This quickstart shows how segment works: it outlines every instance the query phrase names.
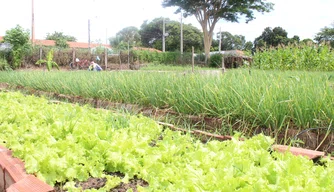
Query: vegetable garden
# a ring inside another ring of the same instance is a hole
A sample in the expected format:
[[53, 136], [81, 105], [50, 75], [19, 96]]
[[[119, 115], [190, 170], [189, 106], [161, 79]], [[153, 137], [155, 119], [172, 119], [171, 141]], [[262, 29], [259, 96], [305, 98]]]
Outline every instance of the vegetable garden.
[[[296, 157], [289, 153], [280, 154], [272, 150], [272, 144], [298, 145], [324, 151], [331, 155], [333, 151], [334, 84], [333, 61], [332, 51], [326, 47], [304, 47], [288, 46], [255, 53], [253, 67], [246, 69], [231, 69], [222, 75], [220, 71], [196, 67], [194, 73], [182, 66], [170, 67], [166, 65], [149, 64], [146, 69], [138, 71], [105, 71], [97, 73], [85, 71], [0, 71], [0, 86], [5, 85], [9, 89], [18, 90], [27, 93], [0, 91], [0, 144], [13, 151], [13, 155], [23, 160], [27, 171], [54, 187], [56, 191], [115, 191], [120, 190], [127, 191], [313, 191], [334, 191], [333, 162], [328, 157], [314, 163], [303, 157]], [[29, 96], [30, 93], [39, 95], [39, 91], [43, 94], [51, 93], [62, 98], [80, 98], [90, 100], [97, 103], [102, 101], [117, 104], [132, 104], [147, 109], [160, 109], [165, 111], [168, 116], [165, 120], [183, 128], [198, 129], [200, 122], [179, 121], [186, 116], [212, 120], [216, 122], [214, 129], [209, 131], [222, 135], [235, 135], [231, 141], [201, 140], [186, 133], [174, 131], [141, 114], [93, 108], [89, 105], [81, 105], [62, 102], [53, 103], [42, 97]], [[301, 131], [307, 136], [300, 140], [295, 135]], [[139, 59], [157, 59], [144, 54]], [[302, 142], [313, 142], [312, 147]], [[261, 69], [272, 69], [267, 72]], [[305, 71], [291, 71], [296, 69]]]
[[321, 127], [330, 126], [334, 113], [333, 80], [334, 72], [288, 72], [252, 70], [250, 75], [248, 70], [231, 70], [223, 76], [219, 74], [214, 75], [173, 73], [161, 72], [120, 72], [90, 73], [85, 71], [81, 72], [1, 72], [0, 81], [44, 91], [91, 98], [108, 100], [114, 102], [139, 104], [144, 106], [167, 107], [179, 113], [224, 118], [232, 124], [240, 120], [254, 127], [263, 127], [269, 129]]
[[99, 110], [86, 106], [80, 106], [66, 103], [54, 104], [43, 98], [28, 96], [15, 92], [0, 92], [0, 103], [1, 109], [0, 142], [13, 151], [14, 155], [24, 160], [27, 172], [36, 174], [39, 178], [56, 187], [71, 191], [83, 191], [80, 181], [85, 181], [90, 177], [103, 179], [105, 185], [98, 189], [89, 189], [85, 191], [108, 191], [118, 186], [121, 182], [126, 183], [134, 179], [140, 179], [147, 184], [128, 190], [149, 191], [216, 191], [271, 191], [334, 191], [333, 162], [326, 158], [321, 161], [325, 166], [315, 164], [306, 158], [294, 156], [289, 153], [283, 154], [271, 151], [272, 139], [261, 134], [241, 142], [236, 135], [231, 141], [219, 142], [214, 140], [203, 144], [189, 135], [165, 129], [150, 119], [142, 116], [131, 116], [127, 114], [116, 114], [106, 110]]

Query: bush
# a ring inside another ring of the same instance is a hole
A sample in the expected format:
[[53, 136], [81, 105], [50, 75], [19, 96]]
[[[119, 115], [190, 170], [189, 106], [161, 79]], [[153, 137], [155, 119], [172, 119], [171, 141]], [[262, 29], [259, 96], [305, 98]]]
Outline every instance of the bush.
[[[17, 25], [15, 28], [6, 31], [6, 35], [4, 37], [4, 42], [8, 42], [9, 43], [13, 46], [11, 50], [11, 54], [10, 54], [11, 60], [10, 64], [13, 69], [19, 68], [21, 66], [24, 56], [31, 48], [30, 44], [29, 43], [29, 32], [23, 29], [21, 26]], [[7, 58], [8, 62], [10, 59], [8, 58]]]
[[136, 50], [131, 52], [131, 56], [133, 56], [133, 60], [134, 62], [145, 63], [167, 64], [180, 64], [191, 63], [191, 59], [192, 57], [191, 53], [183, 53], [183, 55], [182, 56], [180, 52], [161, 52], [142, 50]]
[[5, 71], [10, 70], [11, 70], [11, 68], [6, 59], [4, 58], [0, 58], [0, 71], [7, 70]]
[[211, 55], [209, 62], [209, 66], [212, 67], [220, 67], [222, 63], [222, 56], [224, 55], [220, 54], [215, 54]]
[[197, 54], [195, 57], [195, 61], [200, 62], [205, 62], [205, 54], [203, 53], [199, 53], [201, 54]]

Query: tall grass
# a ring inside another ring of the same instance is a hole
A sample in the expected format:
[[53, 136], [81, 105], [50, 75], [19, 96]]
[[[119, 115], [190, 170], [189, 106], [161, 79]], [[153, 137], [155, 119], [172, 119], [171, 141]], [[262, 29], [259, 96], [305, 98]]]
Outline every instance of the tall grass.
[[291, 45], [275, 47], [276, 48], [270, 48], [260, 51], [258, 50], [253, 57], [254, 61], [253, 65], [257, 68], [267, 70], [267, 69], [284, 70], [298, 70], [321, 71], [334, 71], [334, 52], [329, 45], [325, 44], [318, 45], [312, 44], [300, 44], [296, 45], [292, 44]]
[[158, 107], [167, 106], [180, 113], [210, 116], [228, 119], [232, 122], [244, 121], [256, 126], [277, 129], [284, 127], [295, 127], [328, 126], [334, 118], [334, 105], [333, 72], [288, 72], [253, 70], [251, 76], [247, 70], [231, 70], [223, 75], [219, 74], [202, 74], [198, 73], [190, 74], [175, 73], [171, 72], [157, 73], [141, 71], [137, 72], [109, 72], [95, 73], [82, 71], [76, 72], [0, 72], [0, 81], [41, 90], [93, 98], [106, 99], [114, 102], [133, 103], [148, 106], [148, 105]]
[[[154, 71], [183, 71], [181, 72], [188, 71], [192, 71], [192, 65], [186, 64], [188, 65], [178, 65], [162, 64], [158, 64], [150, 63], [152, 64], [147, 64], [144, 66], [140, 68], [140, 70], [149, 71], [147, 70]], [[204, 67], [198, 66], [200, 65], [195, 65], [194, 68], [194, 70], [198, 71], [203, 70], [217, 70], [217, 68]]]

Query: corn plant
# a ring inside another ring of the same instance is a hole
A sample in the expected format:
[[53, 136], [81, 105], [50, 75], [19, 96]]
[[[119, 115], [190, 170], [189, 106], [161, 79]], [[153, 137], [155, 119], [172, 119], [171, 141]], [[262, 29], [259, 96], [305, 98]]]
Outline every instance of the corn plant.
[[256, 68], [267, 70], [273, 69], [278, 70], [296, 70], [319, 71], [334, 71], [334, 53], [329, 45], [325, 44], [318, 45], [312, 44], [289, 44], [291, 45], [284, 46], [272, 47], [262, 51], [257, 51], [254, 56], [254, 61], [253, 66]]

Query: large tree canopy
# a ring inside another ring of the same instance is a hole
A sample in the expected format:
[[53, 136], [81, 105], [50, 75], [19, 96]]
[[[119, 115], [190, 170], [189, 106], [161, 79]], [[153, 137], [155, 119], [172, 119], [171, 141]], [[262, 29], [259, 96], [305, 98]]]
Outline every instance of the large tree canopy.
[[322, 29], [321, 30], [319, 33], [317, 33], [315, 38], [313, 39], [319, 43], [324, 42], [329, 42], [332, 48], [333, 47], [334, 49], [334, 21], [331, 25], [331, 27], [326, 27]]
[[254, 12], [255, 11], [263, 13], [271, 11], [273, 7], [273, 3], [266, 2], [266, 0], [163, 0], [162, 6], [166, 7], [170, 7], [175, 6], [179, 7], [176, 12], [179, 13], [182, 11], [184, 16], [194, 15], [200, 24], [202, 28], [204, 37], [204, 46], [206, 57], [207, 59], [209, 56], [210, 48], [212, 43], [212, 39], [213, 33], [215, 26], [220, 19], [224, 19], [231, 22], [237, 22], [240, 20], [240, 16], [245, 16], [247, 22], [255, 19]]
[[110, 45], [112, 46], [114, 52], [117, 53], [128, 49], [128, 45], [132, 47], [135, 43], [136, 45], [140, 44], [140, 40], [142, 38], [140, 37], [138, 28], [134, 27], [135, 26], [130, 26], [122, 29], [118, 32], [117, 31], [116, 36], [109, 38]]
[[119, 31], [116, 35], [116, 36], [120, 38], [120, 40], [125, 42], [129, 42], [131, 43], [135, 41], [136, 43], [140, 41], [139, 29], [138, 28], [133, 26], [128, 26], [130, 27], [126, 27]]
[[[142, 25], [139, 34], [140, 32], [142, 44], [143, 46], [159, 49], [162, 50], [162, 46], [163, 24], [163, 18], [156, 18], [150, 22], [145, 21]], [[183, 39], [184, 45], [183, 47], [185, 52], [191, 52], [193, 45], [196, 50], [201, 50], [203, 46], [203, 38], [202, 34], [199, 29], [189, 24], [183, 24]], [[180, 23], [176, 21], [173, 21], [169, 19], [165, 19], [165, 33], [169, 34], [165, 38], [166, 44], [166, 50], [173, 51], [180, 50]]]
[[264, 46], [268, 47], [273, 46], [275, 47], [279, 45], [286, 45], [290, 43], [294, 43], [297, 42], [297, 44], [300, 40], [300, 38], [296, 35], [291, 38], [288, 38], [288, 33], [281, 27], [269, 28], [271, 27], [266, 27], [260, 36], [258, 37], [254, 40], [254, 44], [255, 48], [264, 47]]

